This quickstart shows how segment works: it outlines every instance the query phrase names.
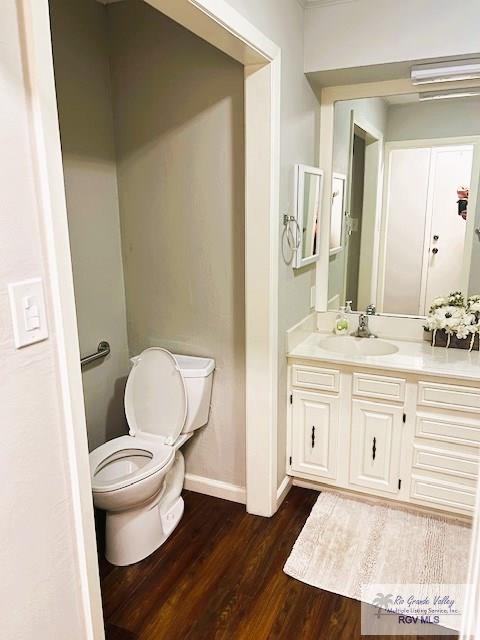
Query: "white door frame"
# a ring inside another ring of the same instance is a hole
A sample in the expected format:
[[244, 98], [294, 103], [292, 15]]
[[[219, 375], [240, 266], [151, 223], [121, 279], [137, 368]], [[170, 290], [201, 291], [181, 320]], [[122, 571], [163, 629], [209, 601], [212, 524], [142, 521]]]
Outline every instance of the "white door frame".
[[245, 145], [246, 162], [245, 245], [246, 367], [246, 489], [247, 511], [257, 515], [272, 516], [278, 507], [277, 493], [278, 325], [279, 195], [281, 50], [223, 0], [147, 0], [149, 4], [244, 65], [245, 71]]
[[[367, 287], [369, 295], [369, 300], [364, 307], [371, 303], [376, 304], [375, 294], [376, 290], [376, 275], [378, 267], [379, 241], [378, 237], [381, 208], [381, 198], [383, 174], [383, 152], [384, 140], [383, 133], [352, 109], [351, 113], [350, 132], [347, 198], [347, 212], [351, 214], [352, 184], [351, 178], [353, 162], [353, 151], [355, 128], [361, 129], [365, 134], [365, 158], [363, 211], [374, 210], [374, 233], [370, 234], [374, 241], [370, 248], [363, 246], [364, 252], [372, 256], [372, 267]], [[348, 268], [348, 239], [346, 236], [344, 246], [345, 256], [343, 280], [342, 305], [346, 295]], [[361, 275], [365, 273], [367, 265], [360, 260], [358, 298], [362, 295], [365, 296], [365, 291], [360, 289]], [[374, 182], [367, 179], [371, 176], [377, 176]], [[375, 189], [369, 188], [373, 182]], [[362, 225], [364, 220], [362, 215]]]
[[[281, 50], [223, 0], [148, 0], [149, 4], [245, 65], [246, 197], [246, 478], [247, 511], [270, 517], [277, 509], [278, 282]], [[20, 0], [19, 18], [25, 37], [35, 122], [35, 150], [41, 171], [40, 188], [43, 199], [42, 223], [49, 239], [46, 250], [57, 331], [53, 338], [56, 344], [61, 375], [59, 390], [63, 400], [65, 433], [69, 454], [66, 464], [71, 481], [73, 507], [75, 512], [84, 618], [90, 640], [104, 638], [91, 490], [85, 416], [79, 358], [79, 349], [60, 142], [51, 45], [48, 0]]]

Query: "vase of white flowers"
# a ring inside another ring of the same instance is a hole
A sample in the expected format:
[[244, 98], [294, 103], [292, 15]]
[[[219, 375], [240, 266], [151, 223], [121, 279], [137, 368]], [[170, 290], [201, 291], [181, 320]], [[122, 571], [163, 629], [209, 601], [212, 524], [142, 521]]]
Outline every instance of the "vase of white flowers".
[[469, 296], [467, 300], [461, 292], [455, 291], [448, 296], [436, 298], [433, 302], [425, 323], [425, 330], [432, 332], [432, 346], [459, 348], [479, 351], [480, 321], [480, 295]]

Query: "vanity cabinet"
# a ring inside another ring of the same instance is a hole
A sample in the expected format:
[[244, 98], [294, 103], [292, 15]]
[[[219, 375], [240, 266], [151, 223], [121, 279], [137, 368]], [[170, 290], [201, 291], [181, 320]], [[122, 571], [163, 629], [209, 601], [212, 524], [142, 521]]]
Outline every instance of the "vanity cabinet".
[[293, 394], [294, 420], [296, 427], [292, 447], [292, 468], [296, 471], [316, 475], [325, 478], [335, 479], [337, 475], [339, 416], [340, 400], [338, 396], [295, 390]]
[[417, 397], [412, 457], [412, 474], [410, 494], [412, 501], [458, 512], [472, 513], [474, 509], [478, 474], [478, 456], [480, 441], [480, 389], [471, 386], [419, 380], [417, 387]]
[[344, 365], [334, 366], [292, 361], [289, 367], [289, 418], [287, 463], [288, 473], [298, 478], [343, 489], [469, 516], [474, 510], [480, 446], [480, 388], [469, 384], [454, 384], [450, 381], [374, 369], [360, 370]]
[[390, 493], [397, 493], [400, 474], [400, 462], [402, 442], [403, 408], [369, 400], [358, 400], [354, 399], [352, 403], [352, 424], [350, 444], [349, 484], [353, 487], [373, 489]]

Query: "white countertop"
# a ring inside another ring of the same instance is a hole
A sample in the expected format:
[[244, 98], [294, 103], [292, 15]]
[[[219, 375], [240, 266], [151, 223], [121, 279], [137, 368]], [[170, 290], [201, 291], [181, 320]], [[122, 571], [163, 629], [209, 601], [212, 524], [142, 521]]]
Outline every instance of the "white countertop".
[[341, 354], [327, 351], [321, 347], [321, 341], [333, 334], [314, 332], [305, 339], [287, 354], [289, 359], [297, 359], [319, 361], [327, 363], [397, 371], [434, 376], [438, 376], [480, 382], [480, 352], [469, 352], [465, 350], [449, 348], [433, 347], [427, 342], [413, 342], [384, 339], [388, 342], [398, 347], [398, 352], [390, 355], [374, 356], [368, 356], [357, 354]]

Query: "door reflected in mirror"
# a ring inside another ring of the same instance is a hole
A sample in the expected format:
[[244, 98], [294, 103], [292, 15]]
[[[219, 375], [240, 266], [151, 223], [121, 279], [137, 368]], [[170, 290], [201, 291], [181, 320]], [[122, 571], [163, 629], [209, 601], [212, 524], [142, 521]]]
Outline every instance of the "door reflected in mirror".
[[343, 245], [343, 228], [345, 213], [345, 202], [346, 184], [347, 176], [343, 174], [333, 173], [332, 184], [332, 204], [330, 230], [330, 256], [342, 251]]
[[297, 268], [305, 266], [317, 260], [319, 255], [319, 228], [320, 212], [323, 189], [323, 173], [320, 169], [303, 165], [297, 165], [295, 178], [296, 200], [296, 218], [300, 235], [299, 247], [296, 255], [295, 266]]
[[[340, 220], [336, 196], [332, 195], [329, 272], [328, 309], [337, 309], [347, 301], [352, 301], [352, 310], [364, 310], [373, 303], [379, 313], [420, 316], [426, 315], [434, 298], [458, 289], [469, 295], [480, 292], [480, 237], [474, 231], [480, 227], [480, 215], [477, 198], [480, 164], [480, 98], [473, 97], [421, 102], [418, 94], [407, 95], [337, 102], [335, 106], [334, 131], [333, 175], [346, 175], [343, 213]], [[337, 191], [334, 178], [332, 194]]]

